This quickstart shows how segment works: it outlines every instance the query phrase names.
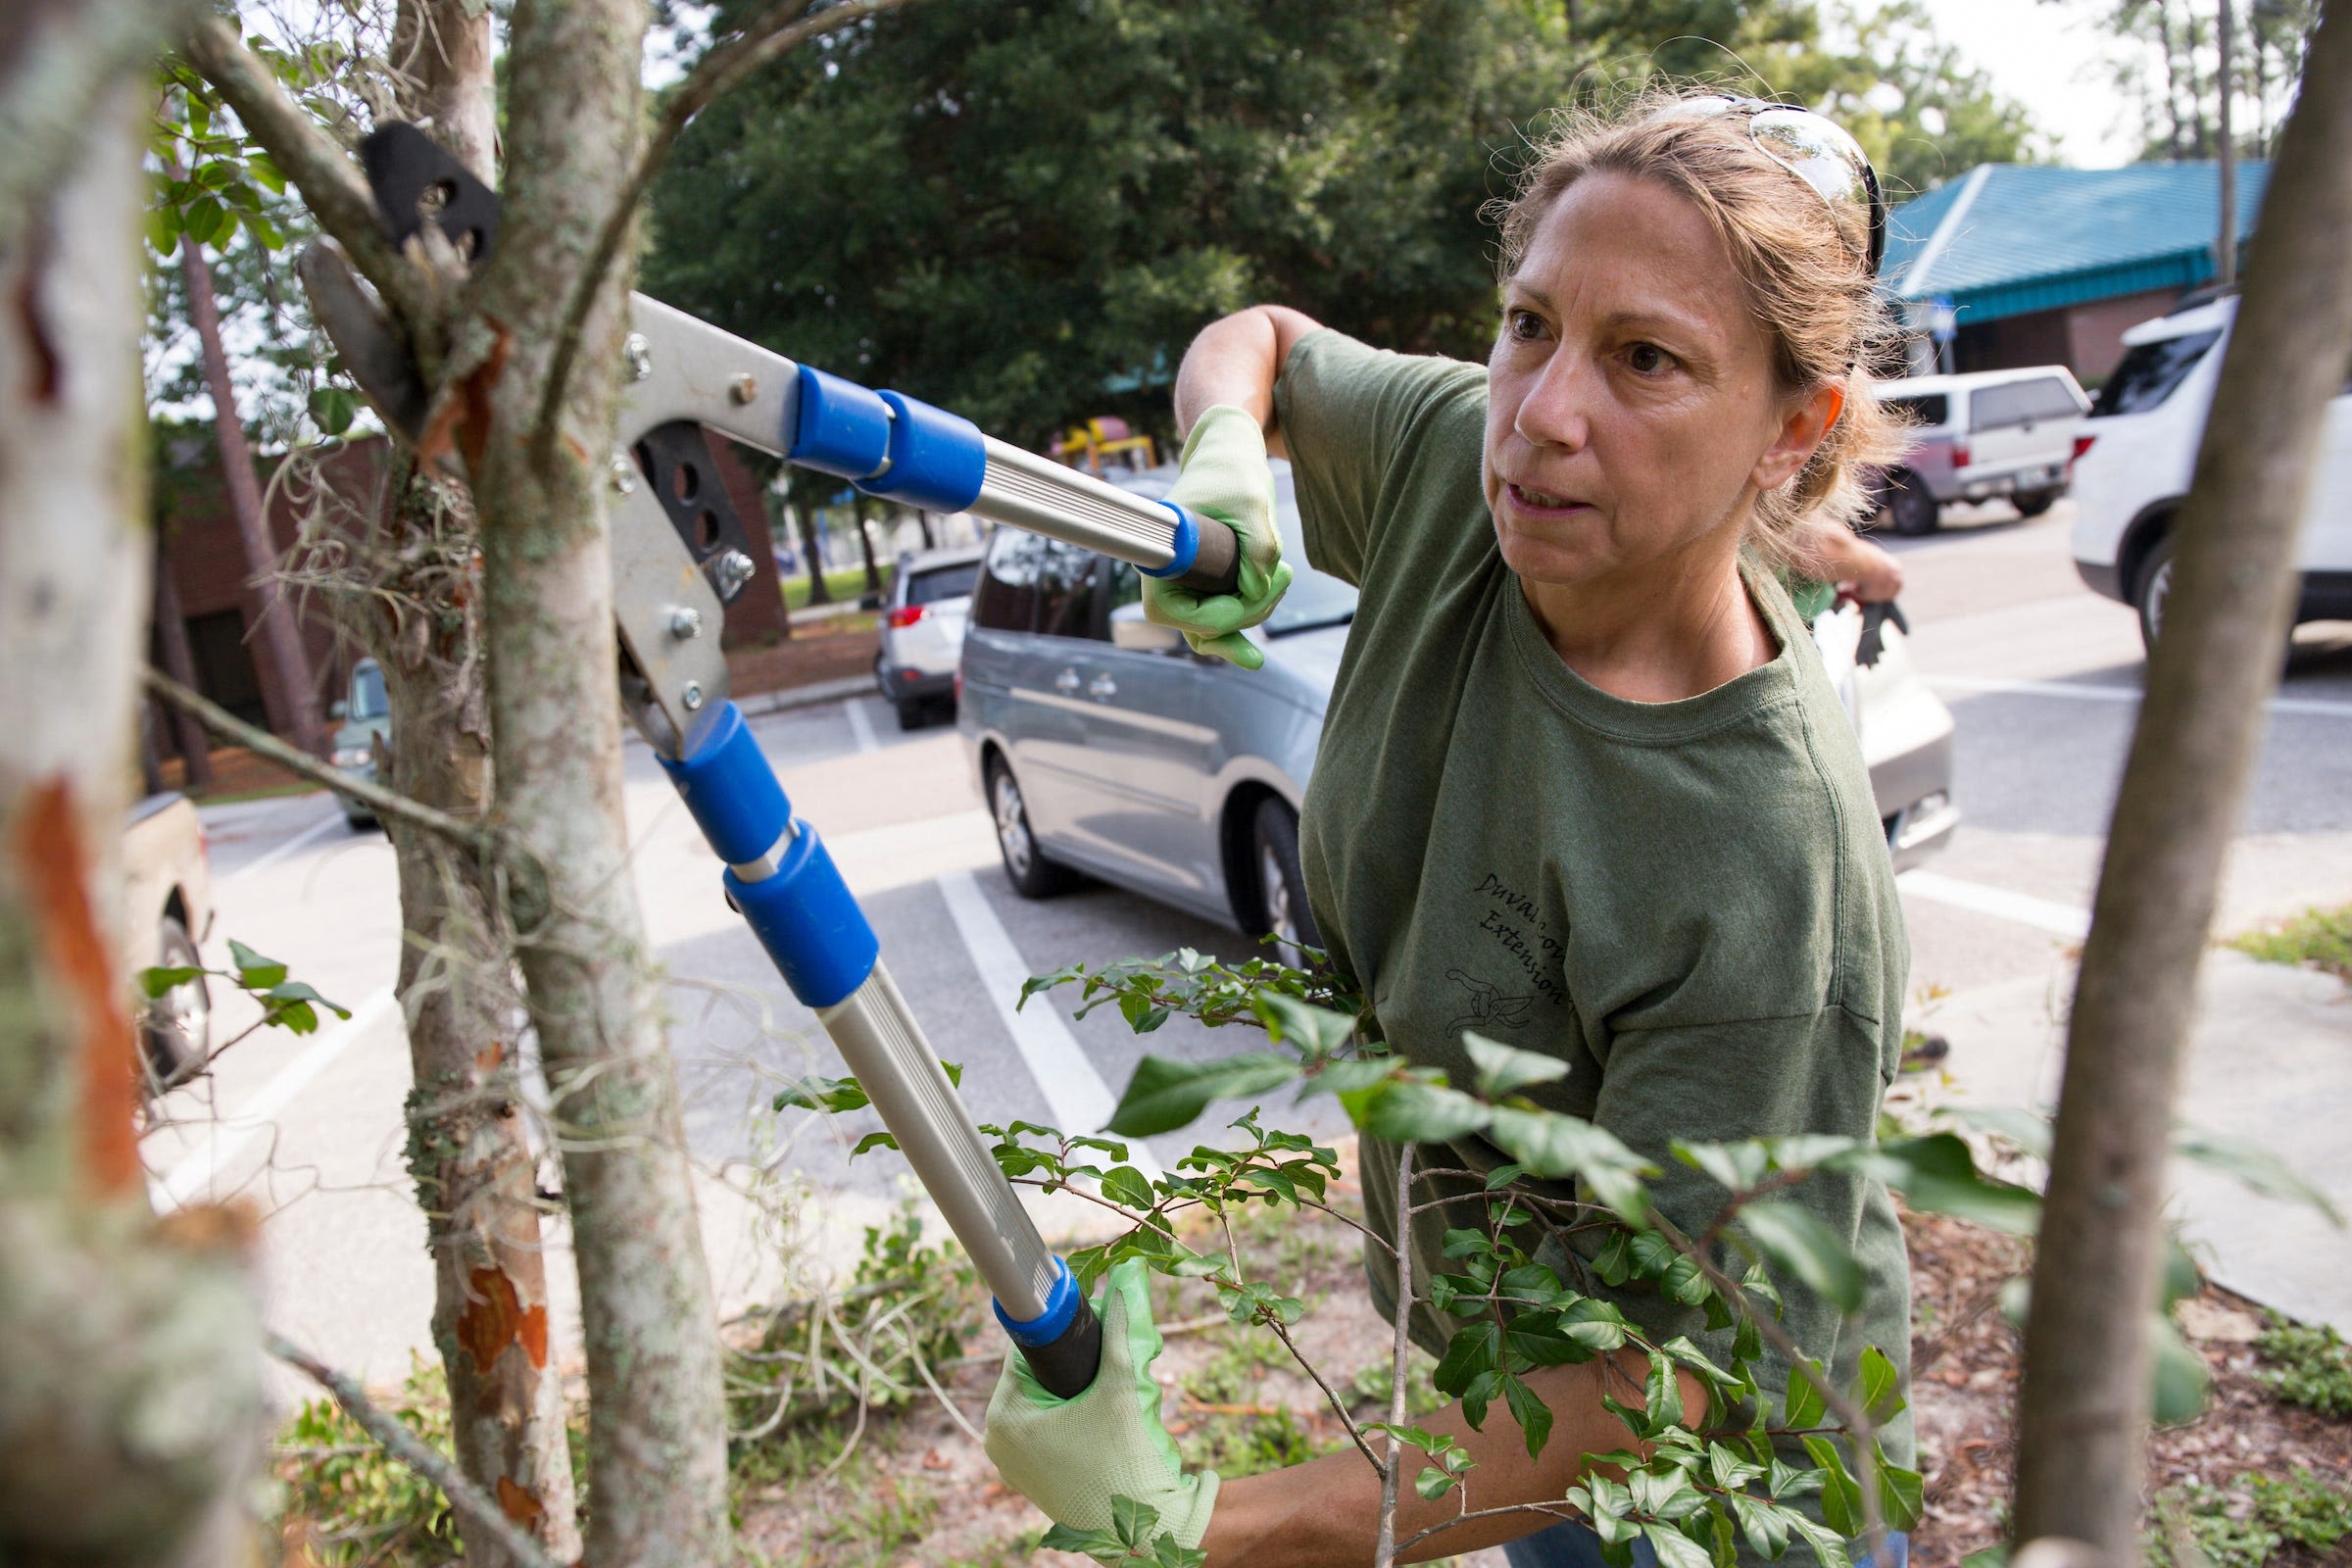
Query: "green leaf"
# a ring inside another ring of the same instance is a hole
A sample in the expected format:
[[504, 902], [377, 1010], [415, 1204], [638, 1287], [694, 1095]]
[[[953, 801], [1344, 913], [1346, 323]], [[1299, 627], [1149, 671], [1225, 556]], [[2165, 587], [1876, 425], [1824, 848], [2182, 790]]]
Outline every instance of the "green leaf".
[[853, 1149], [850, 1157], [855, 1158], [877, 1149], [889, 1149], [897, 1152], [900, 1147], [893, 1135], [886, 1131], [875, 1131], [864, 1135]]
[[1852, 1392], [1855, 1403], [1862, 1409], [1874, 1425], [1882, 1425], [1903, 1409], [1906, 1402], [1901, 1391], [1901, 1376], [1889, 1358], [1876, 1347], [1865, 1348], [1855, 1388]]
[[2243, 1139], [2208, 1130], [2181, 1128], [2176, 1131], [2172, 1148], [2178, 1156], [2232, 1178], [2256, 1195], [2307, 1204], [2341, 1229], [2345, 1220], [2327, 1194], [2307, 1180], [2271, 1151]]
[[255, 181], [274, 194], [283, 195], [286, 189], [286, 179], [274, 161], [265, 153], [257, 151], [248, 153], [246, 160], [247, 172]]
[[1491, 1320], [1461, 1330], [1454, 1334], [1433, 1374], [1433, 1382], [1441, 1392], [1459, 1396], [1475, 1378], [1495, 1368], [1499, 1357], [1500, 1328]]
[[1650, 1544], [1661, 1568], [1711, 1568], [1711, 1558], [1707, 1550], [1668, 1525], [1654, 1523], [1642, 1525], [1642, 1534]]
[[1147, 1545], [1158, 1523], [1159, 1515], [1155, 1508], [1130, 1496], [1115, 1494], [1111, 1498], [1112, 1532], [1120, 1543], [1132, 1549], [1142, 1549]]
[[1491, 1193], [1507, 1186], [1526, 1174], [1526, 1167], [1515, 1162], [1501, 1164], [1488, 1173], [1484, 1183], [1484, 1190]]
[[1537, 1394], [1517, 1376], [1505, 1374], [1501, 1382], [1501, 1393], [1509, 1411], [1520, 1428], [1530, 1458], [1538, 1457], [1548, 1439], [1553, 1423], [1552, 1413]]
[[1645, 1411], [1649, 1424], [1648, 1436], [1653, 1436], [1667, 1427], [1683, 1425], [1685, 1414], [1680, 1386], [1672, 1361], [1661, 1351], [1653, 1349], [1650, 1353], [1650, 1370], [1645, 1383]]
[[1944, 1113], [1958, 1124], [1984, 1132], [2012, 1145], [2024, 1152], [2046, 1161], [2051, 1152], [2052, 1126], [2050, 1118], [2042, 1114], [2012, 1107], [1951, 1108]]
[[1558, 1057], [1521, 1050], [1498, 1043], [1473, 1031], [1463, 1031], [1462, 1044], [1474, 1066], [1477, 1093], [1490, 1100], [1500, 1100], [1533, 1085], [1559, 1080], [1569, 1074], [1569, 1064]]
[[1637, 1234], [1622, 1230], [1615, 1230], [1593, 1258], [1592, 1265], [1596, 1276], [1604, 1283], [1612, 1287], [1622, 1286], [1635, 1275], [1632, 1244]]
[[1743, 1193], [1753, 1189], [1768, 1173], [1769, 1156], [1761, 1142], [1750, 1141], [1735, 1144], [1690, 1144], [1676, 1139], [1670, 1146], [1670, 1152], [1680, 1161], [1703, 1172], [1732, 1194]]
[[1861, 1307], [1866, 1287], [1861, 1267], [1846, 1244], [1810, 1210], [1788, 1200], [1751, 1203], [1740, 1210], [1736, 1223], [1766, 1257], [1791, 1274], [1825, 1299], [1849, 1314]]
[[1864, 1526], [1860, 1490], [1847, 1469], [1842, 1456], [1831, 1439], [1823, 1436], [1806, 1436], [1800, 1442], [1823, 1474], [1823, 1511], [1827, 1525], [1841, 1537], [1849, 1540], [1860, 1533]]
[[1790, 1530], [1803, 1537], [1812, 1547], [1821, 1568], [1850, 1568], [1851, 1561], [1843, 1536], [1832, 1528], [1827, 1528], [1802, 1514], [1788, 1509], [1784, 1516]]
[[1147, 1209], [1152, 1206], [1154, 1199], [1150, 1182], [1132, 1166], [1120, 1165], [1109, 1170], [1101, 1178], [1100, 1191], [1104, 1199], [1131, 1209]]
[[286, 242], [283, 232], [273, 220], [257, 212], [249, 212], [243, 215], [243, 223], [248, 232], [263, 249], [273, 252], [283, 248]]
[[2148, 1328], [2152, 1343], [2153, 1419], [2159, 1425], [2180, 1425], [2193, 1420], [2203, 1411], [2210, 1384], [2210, 1371], [2202, 1355], [2183, 1339], [2168, 1315], [2161, 1312], [2153, 1314]]
[[352, 1015], [351, 1010], [322, 997], [308, 983], [296, 981], [282, 981], [268, 990], [264, 999], [270, 1004], [314, 1004], [335, 1013], [340, 1018], [348, 1020]]
[[265, 1019], [270, 1026], [283, 1028], [297, 1036], [315, 1033], [320, 1023], [317, 1012], [309, 1003], [302, 1001], [293, 1001], [276, 1007]]
[[871, 1102], [856, 1077], [832, 1078], [811, 1074], [779, 1092], [774, 1098], [771, 1108], [778, 1110], [795, 1107], [837, 1113], [864, 1108]]
[[[1827, 1405], [1820, 1389], [1802, 1371], [1791, 1367], [1785, 1394], [1782, 1425], [1786, 1430], [1801, 1432], [1822, 1426], [1827, 1413]], [[1825, 1375], [1820, 1362], [1807, 1360], [1804, 1364], [1818, 1375]]]
[[169, 992], [209, 972], [201, 967], [183, 966], [154, 966], [140, 971], [139, 981], [143, 994], [150, 1000], [159, 999]]
[[1301, 1098], [1324, 1093], [1345, 1097], [1360, 1093], [1396, 1074], [1398, 1063], [1391, 1058], [1373, 1057], [1360, 1059], [1325, 1058], [1312, 1068], [1301, 1090]]
[[1318, 1060], [1341, 1049], [1352, 1039], [1356, 1020], [1350, 1015], [1316, 1006], [1299, 999], [1279, 993], [1259, 992], [1251, 997], [1250, 1006], [1274, 1042], [1291, 1045], [1309, 1060]]
[[182, 220], [183, 227], [188, 237], [201, 246], [213, 245], [230, 221], [227, 211], [216, 197], [206, 195], [192, 201], [183, 209]]
[[1961, 1559], [1960, 1568], [2008, 1568], [2011, 1552], [2008, 1544], [2004, 1543], [1983, 1548]]
[[1436, 1500], [1457, 1484], [1456, 1478], [1436, 1467], [1428, 1467], [1423, 1469], [1415, 1479], [1415, 1490], [1425, 1500]]
[[1261, 1094], [1296, 1080], [1299, 1073], [1299, 1063], [1283, 1055], [1260, 1052], [1191, 1063], [1148, 1055], [1138, 1066], [1109, 1121], [1109, 1130], [1125, 1137], [1141, 1137], [1174, 1130], [1194, 1121], [1212, 1101]]
[[1916, 1528], [1924, 1510], [1924, 1478], [1920, 1472], [1898, 1467], [1886, 1462], [1882, 1447], [1877, 1451], [1877, 1479], [1881, 1513], [1889, 1529], [1908, 1533]]
[[1117, 1537], [1105, 1531], [1081, 1531], [1055, 1524], [1040, 1540], [1041, 1547], [1051, 1550], [1093, 1556], [1100, 1560], [1113, 1560], [1126, 1554]]
[[1780, 1557], [1788, 1548], [1789, 1528], [1777, 1509], [1734, 1490], [1726, 1496], [1732, 1512], [1751, 1550], [1769, 1559]]
[[1879, 1155], [1891, 1166], [1886, 1180], [1914, 1209], [1951, 1215], [2014, 1235], [2033, 1235], [2039, 1226], [2040, 1199], [2031, 1190], [1981, 1176], [1966, 1143], [1953, 1133], [1938, 1133], [1923, 1137], [1893, 1140], [1880, 1146]]
[[1498, 1107], [1493, 1111], [1489, 1135], [1495, 1144], [1537, 1175], [1555, 1178], [1574, 1176], [1595, 1200], [1636, 1225], [1642, 1223], [1647, 1211], [1647, 1194], [1640, 1178], [1656, 1170], [1609, 1132], [1586, 1120], [1564, 1114]]
[[1351, 1119], [1360, 1130], [1393, 1142], [1445, 1143], [1486, 1126], [1494, 1111], [1474, 1099], [1450, 1088], [1415, 1079], [1391, 1077], [1367, 1090], [1340, 1097]]
[[233, 939], [229, 942], [232, 963], [238, 972], [238, 983], [247, 989], [264, 991], [284, 981], [289, 973], [286, 965], [257, 953], [240, 942]]

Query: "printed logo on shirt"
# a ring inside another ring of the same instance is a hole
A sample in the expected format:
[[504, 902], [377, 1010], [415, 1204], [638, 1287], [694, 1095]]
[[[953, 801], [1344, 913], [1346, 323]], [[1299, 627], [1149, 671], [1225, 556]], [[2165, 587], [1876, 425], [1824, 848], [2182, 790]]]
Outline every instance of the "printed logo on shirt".
[[1533, 998], [1528, 996], [1506, 997], [1495, 987], [1457, 968], [1447, 970], [1447, 977], [1465, 994], [1464, 1011], [1447, 1024], [1448, 1035], [1457, 1035], [1465, 1029], [1516, 1028], [1526, 1024]]
[[[1473, 890], [1473, 897], [1490, 901], [1477, 929], [1492, 939], [1519, 965], [1536, 996], [1556, 1004], [1566, 1000], [1562, 970], [1565, 947], [1551, 933], [1533, 899], [1509, 886], [1490, 871]], [[1509, 1021], [1514, 1024], [1526, 1021], [1523, 1015]], [[1534, 998], [1521, 998], [1522, 1004]]]

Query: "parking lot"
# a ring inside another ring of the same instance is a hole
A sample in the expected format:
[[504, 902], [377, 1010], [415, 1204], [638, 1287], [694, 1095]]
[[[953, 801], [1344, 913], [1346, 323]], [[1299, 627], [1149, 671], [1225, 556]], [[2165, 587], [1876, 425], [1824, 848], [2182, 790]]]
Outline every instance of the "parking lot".
[[[207, 809], [219, 912], [205, 951], [220, 962], [232, 936], [282, 960], [356, 1016], [308, 1040], [260, 1036], [236, 1048], [148, 1142], [157, 1186], [175, 1201], [241, 1193], [267, 1207], [272, 1324], [369, 1378], [399, 1377], [424, 1339], [431, 1285], [401, 1158], [408, 1060], [390, 992], [400, 932], [392, 856], [380, 834], [348, 831], [331, 800], [317, 794]], [[2135, 715], [2142, 665], [2132, 612], [2082, 588], [2066, 550], [2070, 504], [2027, 523], [1995, 506], [1963, 513], [1931, 538], [1889, 541], [1905, 560], [1914, 658], [1957, 717], [1955, 795], [1965, 816], [1948, 850], [1903, 881], [1918, 1016], [2036, 976], [2060, 986], [2095, 883], [2107, 816]], [[804, 818], [821, 830], [882, 937], [884, 956], [945, 1058], [963, 1063], [970, 1108], [985, 1121], [1023, 1118], [1093, 1130], [1144, 1049], [1111, 1011], [1075, 1021], [1068, 995], [1013, 1012], [1021, 978], [1064, 963], [1161, 953], [1184, 944], [1246, 957], [1246, 939], [1103, 886], [1034, 904], [1009, 891], [961, 744], [949, 726], [903, 733], [886, 705], [873, 696], [756, 715], [755, 728]], [[627, 800], [647, 926], [670, 979], [671, 1043], [686, 1095], [692, 1155], [715, 1180], [706, 1225], [723, 1293], [745, 1299], [772, 1282], [772, 1249], [753, 1237], [739, 1193], [759, 1168], [801, 1178], [804, 1239], [852, 1236], [903, 1191], [903, 1170], [888, 1153], [849, 1162], [845, 1149], [869, 1123], [812, 1124], [764, 1112], [777, 1086], [806, 1072], [842, 1070], [812, 1019], [795, 1004], [718, 890], [718, 868], [643, 747], [631, 747]], [[2225, 930], [2352, 896], [2352, 626], [2305, 627], [2278, 695], [2223, 903]], [[1153, 1053], [1198, 1056], [1248, 1047], [1178, 1019], [1149, 1041]], [[1340, 1128], [1328, 1099], [1284, 1119], [1327, 1134]], [[1157, 1161], [1170, 1165], [1192, 1140], [1180, 1134], [1154, 1145]], [[233, 1003], [216, 1020], [217, 1039], [242, 1026]]]

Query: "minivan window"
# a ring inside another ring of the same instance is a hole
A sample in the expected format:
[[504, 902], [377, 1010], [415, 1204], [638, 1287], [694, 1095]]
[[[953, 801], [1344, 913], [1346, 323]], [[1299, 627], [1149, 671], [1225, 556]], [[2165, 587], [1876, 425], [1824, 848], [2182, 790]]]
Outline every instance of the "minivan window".
[[384, 678], [378, 665], [367, 662], [354, 669], [346, 717], [359, 721], [371, 720], [389, 716]]
[[1098, 628], [1096, 581], [1098, 557], [1088, 550], [1056, 540], [1040, 540], [1045, 549], [1038, 575], [1036, 631], [1042, 634], [1074, 637], [1100, 637], [1105, 634]]
[[949, 599], [968, 596], [972, 593], [978, 570], [978, 563], [965, 563], [912, 573], [908, 577], [906, 603], [910, 606], [925, 606]]
[[2076, 416], [2080, 410], [2063, 382], [2056, 377], [2045, 376], [1981, 388], [1971, 396], [1972, 427], [1980, 430], [2014, 426]]
[[1948, 416], [1948, 400], [1945, 394], [1925, 394], [1917, 396], [1895, 397], [1885, 400], [1886, 406], [1908, 425], [1931, 428], [1944, 425]]
[[1036, 615], [1037, 586], [1046, 541], [1039, 536], [1007, 527], [995, 530], [973, 594], [971, 623], [979, 628], [1026, 632], [1034, 627]]
[[2094, 418], [2146, 412], [2163, 404], [2220, 338], [2219, 328], [2131, 346], [2099, 393], [2089, 415]]

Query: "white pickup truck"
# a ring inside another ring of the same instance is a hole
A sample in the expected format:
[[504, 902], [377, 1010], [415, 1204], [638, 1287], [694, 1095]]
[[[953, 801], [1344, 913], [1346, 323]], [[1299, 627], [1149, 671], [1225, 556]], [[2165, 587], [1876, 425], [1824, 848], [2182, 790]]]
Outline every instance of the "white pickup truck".
[[125, 971], [134, 987], [134, 1006], [146, 1067], [158, 1083], [178, 1079], [203, 1060], [210, 1049], [211, 1000], [205, 978], [200, 975], [151, 1001], [135, 990], [139, 972], [153, 966], [189, 967], [202, 965], [197, 946], [213, 914], [206, 837], [194, 804], [176, 792], [148, 796], [131, 808], [123, 839]]

